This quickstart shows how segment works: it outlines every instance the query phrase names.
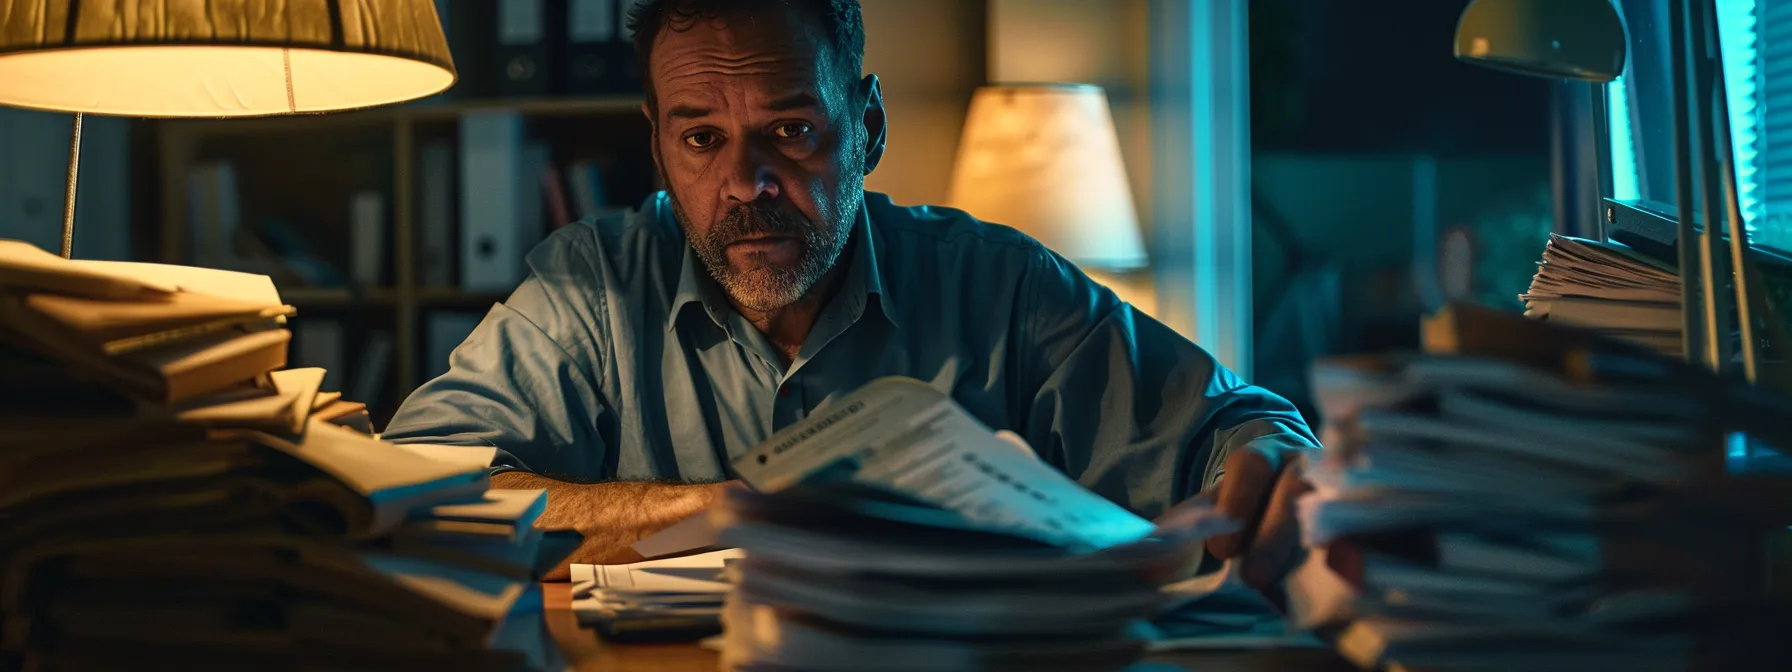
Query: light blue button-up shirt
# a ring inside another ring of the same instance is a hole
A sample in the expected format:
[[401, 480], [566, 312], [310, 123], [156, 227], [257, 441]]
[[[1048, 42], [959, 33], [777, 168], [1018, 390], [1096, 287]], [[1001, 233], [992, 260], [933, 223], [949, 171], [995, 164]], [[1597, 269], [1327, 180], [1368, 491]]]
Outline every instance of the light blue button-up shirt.
[[1015, 430], [1044, 460], [1093, 490], [1149, 518], [1212, 482], [1223, 456], [1244, 445], [1312, 447], [1318, 444], [1291, 404], [1267, 391], [1247, 384], [1194, 344], [1131, 306], [1023, 233], [944, 208], [895, 206], [884, 194], [867, 193], [839, 263], [847, 264], [843, 281], [789, 367], [761, 333], [736, 312], [690, 250], [664, 193], [651, 197], [636, 211], [561, 228], [527, 256], [531, 275], [452, 354], [450, 372], [422, 386], [405, 401], [383, 437], [398, 442], [496, 446], [495, 469], [526, 471], [565, 481], [712, 481], [733, 478], [729, 461], [834, 399], [882, 376], [899, 375], [920, 379], [948, 394], [991, 428]]

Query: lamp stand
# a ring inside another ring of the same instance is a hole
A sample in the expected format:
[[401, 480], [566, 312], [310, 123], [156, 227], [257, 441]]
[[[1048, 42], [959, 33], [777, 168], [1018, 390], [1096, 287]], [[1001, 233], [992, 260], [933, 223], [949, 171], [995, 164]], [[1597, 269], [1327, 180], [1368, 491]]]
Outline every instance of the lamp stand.
[[1718, 237], [1712, 232], [1721, 232], [1725, 223], [1728, 229], [1729, 265], [1735, 297], [1735, 316], [1744, 381], [1753, 386], [1759, 382], [1759, 344], [1754, 333], [1754, 302], [1758, 299], [1753, 282], [1748, 237], [1740, 202], [1736, 158], [1731, 142], [1732, 134], [1726, 79], [1717, 57], [1709, 55], [1720, 53], [1721, 37], [1711, 6], [1702, 6], [1705, 14], [1699, 28], [1706, 44], [1701, 47], [1707, 55], [1701, 61], [1699, 86], [1694, 92], [1712, 107], [1712, 123], [1703, 125], [1709, 152], [1708, 163], [1713, 175], [1707, 179], [1707, 187], [1717, 190], [1716, 194], [1707, 194], [1707, 243], [1721, 264], [1721, 250], [1717, 250]]
[[79, 165], [82, 130], [84, 114], [78, 112], [73, 115], [72, 138], [70, 147], [63, 219], [63, 233], [61, 249], [61, 256], [66, 259], [72, 257], [72, 251]]
[[[1719, 299], [1726, 278], [1733, 287], [1743, 377], [1751, 386], [1759, 381], [1759, 344], [1755, 340], [1753, 318], [1758, 289], [1752, 283], [1747, 234], [1738, 197], [1735, 158], [1730, 146], [1727, 88], [1715, 53], [1720, 40], [1711, 0], [1680, 0], [1670, 3], [1670, 45], [1673, 55], [1676, 185], [1679, 226], [1677, 242], [1683, 287], [1683, 318], [1686, 360], [1723, 375], [1729, 372], [1732, 360], [1729, 344], [1731, 332], [1730, 313]], [[1704, 223], [1702, 236], [1695, 227], [1695, 222]]]

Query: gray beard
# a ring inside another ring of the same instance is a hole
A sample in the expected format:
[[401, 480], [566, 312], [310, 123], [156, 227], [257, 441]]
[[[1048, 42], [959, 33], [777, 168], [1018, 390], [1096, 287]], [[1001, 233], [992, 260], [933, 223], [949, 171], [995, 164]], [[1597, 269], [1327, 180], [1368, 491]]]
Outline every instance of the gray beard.
[[[662, 178], [673, 205], [673, 210], [691, 248], [711, 276], [737, 305], [754, 312], [771, 312], [790, 306], [804, 297], [836, 264], [848, 241], [851, 227], [862, 201], [863, 187], [862, 170], [853, 170], [840, 186], [840, 192], [818, 205], [821, 216], [829, 221], [827, 226], [819, 226], [793, 207], [779, 201], [758, 201], [733, 207], [706, 235], [698, 235], [669, 180]], [[730, 265], [727, 256], [727, 244], [744, 236], [770, 234], [792, 236], [800, 242], [801, 250], [795, 267], [757, 265], [739, 271]]]

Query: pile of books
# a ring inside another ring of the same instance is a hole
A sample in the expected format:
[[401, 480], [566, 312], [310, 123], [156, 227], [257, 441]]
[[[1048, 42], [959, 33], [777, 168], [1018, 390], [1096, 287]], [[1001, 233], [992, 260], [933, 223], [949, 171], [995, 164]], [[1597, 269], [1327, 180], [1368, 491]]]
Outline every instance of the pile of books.
[[[1086, 489], [1035, 457], [1029, 448], [993, 434], [942, 393], [916, 380], [887, 377], [843, 397], [734, 461], [735, 469], [752, 489], [731, 490], [709, 513], [719, 544], [744, 552], [723, 573], [734, 586], [723, 602], [723, 664], [726, 669], [1001, 670], [1120, 669], [1142, 656], [1148, 644], [1145, 623], [1177, 600], [1164, 588], [1193, 574], [1205, 537], [1238, 529], [1211, 509], [1188, 509], [1172, 529], [1161, 529]], [[1252, 632], [1259, 622], [1231, 623], [1231, 632]]]
[[1447, 670], [1786, 669], [1786, 646], [1763, 634], [1785, 626], [1786, 604], [1765, 592], [1762, 541], [1792, 520], [1792, 481], [1726, 475], [1723, 434], [1760, 417], [1792, 417], [1792, 404], [1727, 388], [1721, 381], [1663, 357], [1585, 332], [1458, 305], [1427, 321], [1422, 354], [1334, 359], [1320, 362], [1312, 373], [1324, 419], [1325, 457], [1308, 475], [1317, 489], [1299, 502], [1303, 531], [1354, 591], [1337, 634], [1336, 647], [1360, 666]]
[[1637, 344], [1669, 356], [1680, 356], [1682, 348], [1681, 284], [1675, 267], [1624, 245], [1552, 234], [1528, 291], [1520, 296], [1529, 317], [1594, 331], [1611, 338]]
[[282, 370], [288, 337], [283, 320], [292, 315], [264, 276], [163, 265], [64, 260], [20, 242], [0, 241], [0, 499], [0, 667], [32, 669], [124, 669], [150, 660], [167, 667], [254, 669], [270, 667], [387, 668], [447, 665], [480, 669], [544, 668], [559, 665], [540, 616], [537, 577], [578, 543], [575, 533], [545, 533], [531, 528], [546, 502], [541, 491], [487, 491], [491, 449], [399, 447], [370, 435], [364, 407], [321, 390], [321, 369]]

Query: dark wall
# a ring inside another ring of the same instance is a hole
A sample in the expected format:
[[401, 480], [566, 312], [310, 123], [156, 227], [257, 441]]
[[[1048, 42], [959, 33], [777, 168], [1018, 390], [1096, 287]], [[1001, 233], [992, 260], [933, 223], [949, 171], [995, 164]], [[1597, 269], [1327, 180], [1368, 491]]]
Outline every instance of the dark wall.
[[1254, 143], [1259, 149], [1331, 152], [1421, 152], [1447, 156], [1491, 152], [1548, 152], [1548, 82], [1497, 72], [1459, 62], [1453, 56], [1454, 30], [1465, 0], [1252, 0], [1253, 113]]
[[1465, 298], [1510, 309], [1527, 283], [1550, 227], [1550, 81], [1483, 69], [1454, 59], [1454, 29], [1467, 0], [1251, 0], [1253, 187], [1253, 254], [1256, 330], [1254, 380], [1308, 409], [1307, 371], [1314, 356], [1416, 348], [1419, 319], [1438, 297], [1436, 241], [1452, 230], [1466, 232], [1476, 246], [1465, 272], [1475, 279]]

